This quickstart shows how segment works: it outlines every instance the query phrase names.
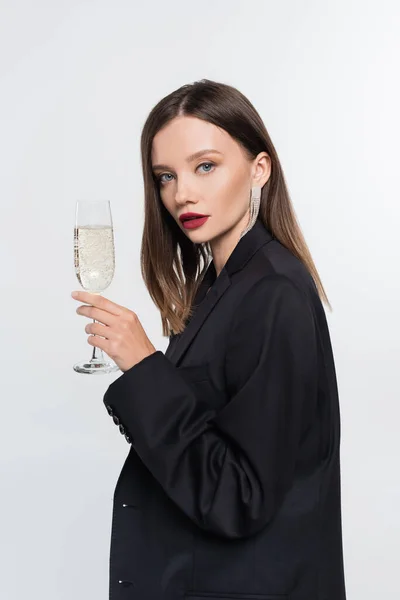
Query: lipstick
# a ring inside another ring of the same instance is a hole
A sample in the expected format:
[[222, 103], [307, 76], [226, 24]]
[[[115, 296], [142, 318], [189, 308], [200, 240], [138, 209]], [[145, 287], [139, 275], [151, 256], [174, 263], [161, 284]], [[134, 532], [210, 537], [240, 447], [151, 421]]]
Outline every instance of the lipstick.
[[188, 212], [180, 216], [179, 218], [184, 228], [189, 229], [195, 229], [203, 225], [207, 220], [210, 217], [206, 215], [200, 215], [202, 214]]

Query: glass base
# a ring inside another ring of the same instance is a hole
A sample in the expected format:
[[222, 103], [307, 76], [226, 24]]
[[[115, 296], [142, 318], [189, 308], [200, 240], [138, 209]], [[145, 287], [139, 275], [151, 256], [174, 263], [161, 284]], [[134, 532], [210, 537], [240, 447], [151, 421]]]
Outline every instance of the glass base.
[[73, 368], [76, 372], [86, 374], [104, 374], [114, 372], [119, 370], [118, 364], [104, 360], [97, 359], [93, 359], [89, 361], [82, 361], [77, 363], [73, 365]]

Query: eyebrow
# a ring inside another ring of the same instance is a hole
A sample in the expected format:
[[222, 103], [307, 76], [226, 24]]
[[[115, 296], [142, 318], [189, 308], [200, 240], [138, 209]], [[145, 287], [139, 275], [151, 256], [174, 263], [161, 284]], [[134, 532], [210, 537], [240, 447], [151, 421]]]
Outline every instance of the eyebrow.
[[[196, 159], [206, 154], [212, 153], [222, 155], [222, 153], [217, 150], [213, 149], [203, 149], [192, 154], [186, 158], [186, 162], [191, 162]], [[152, 166], [153, 171], [163, 169], [169, 169], [171, 168], [167, 165], [161, 164], [157, 164]]]

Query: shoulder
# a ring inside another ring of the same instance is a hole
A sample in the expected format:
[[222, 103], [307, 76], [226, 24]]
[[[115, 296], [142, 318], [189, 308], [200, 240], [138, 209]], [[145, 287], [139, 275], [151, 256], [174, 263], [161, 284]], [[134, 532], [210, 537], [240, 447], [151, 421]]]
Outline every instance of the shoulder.
[[253, 330], [260, 329], [263, 324], [268, 327], [269, 323], [276, 322], [276, 326], [283, 327], [294, 326], [299, 329], [301, 319], [311, 330], [315, 327], [316, 310], [321, 302], [316, 285], [313, 278], [303, 262], [277, 240], [273, 239], [255, 252], [242, 269], [234, 274], [231, 283], [231, 292], [229, 298], [232, 305], [232, 317], [230, 329], [237, 326], [244, 331], [248, 328]]
[[319, 297], [315, 282], [313, 278], [303, 262], [277, 240], [273, 239], [254, 254], [242, 270], [235, 275], [232, 283], [234, 284], [237, 300], [254, 292], [259, 295], [275, 293], [289, 295], [303, 295], [306, 302], [313, 304]]
[[256, 279], [241, 297], [236, 309], [233, 324], [245, 323], [245, 326], [252, 322], [255, 328], [261, 329], [263, 323], [279, 320], [284, 322], [293, 324], [293, 320], [312, 319], [312, 307], [305, 288], [301, 286], [291, 278], [281, 273], [271, 272]]
[[258, 279], [241, 298], [233, 317], [227, 340], [225, 359], [225, 374], [228, 388], [231, 393], [242, 387], [253, 373], [262, 371], [266, 375], [280, 372], [293, 373], [293, 365], [297, 365], [306, 373], [314, 373], [316, 364], [317, 330], [313, 312], [305, 293], [286, 275], [271, 273]]

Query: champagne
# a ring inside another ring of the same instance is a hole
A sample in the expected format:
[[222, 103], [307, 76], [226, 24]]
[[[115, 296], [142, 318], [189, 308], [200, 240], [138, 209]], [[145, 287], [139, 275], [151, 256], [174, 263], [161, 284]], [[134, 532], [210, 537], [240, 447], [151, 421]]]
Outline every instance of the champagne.
[[106, 225], [86, 225], [74, 227], [74, 258], [76, 275], [80, 284], [85, 290], [93, 293], [97, 292], [101, 292], [109, 286], [114, 276], [115, 262], [115, 257], [113, 227]]

